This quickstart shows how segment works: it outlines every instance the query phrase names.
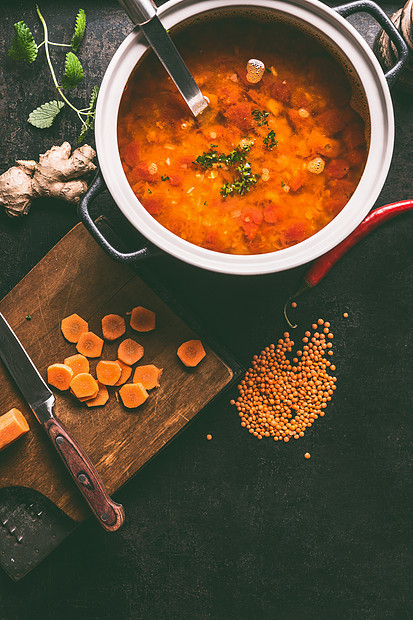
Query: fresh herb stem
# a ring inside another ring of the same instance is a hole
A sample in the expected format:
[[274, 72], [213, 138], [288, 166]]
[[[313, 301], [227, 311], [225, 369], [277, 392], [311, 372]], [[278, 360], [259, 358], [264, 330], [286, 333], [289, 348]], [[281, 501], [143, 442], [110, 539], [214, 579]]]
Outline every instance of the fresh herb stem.
[[[56, 92], [55, 100], [46, 102], [32, 111], [27, 120], [35, 127], [42, 129], [49, 128], [65, 104], [74, 111], [82, 124], [78, 142], [83, 140], [88, 130], [93, 130], [95, 114], [95, 109], [98, 93], [98, 86], [93, 87], [88, 107], [79, 109], [69, 100], [64, 91], [77, 87], [84, 77], [82, 64], [76, 54], [78, 48], [83, 38], [86, 25], [86, 16], [83, 9], [79, 9], [76, 16], [74, 30], [70, 44], [53, 42], [49, 40], [49, 33], [46, 21], [42, 14], [38, 5], [36, 5], [36, 11], [43, 29], [44, 37], [43, 41], [37, 45], [33, 36], [26, 24], [22, 20], [14, 24], [14, 34], [8, 54], [14, 60], [20, 61], [24, 60], [31, 64], [37, 59], [39, 49], [44, 46], [46, 60]], [[73, 49], [66, 54], [65, 69], [61, 82], [59, 84], [50, 54], [50, 46]]]
[[67, 99], [58, 83], [54, 69], [50, 57], [48, 35], [48, 30], [47, 25], [39, 9], [38, 5], [36, 5], [36, 10], [43, 27], [44, 35], [44, 42], [46, 59], [51, 73], [52, 79], [58, 93], [65, 103], [72, 109], [76, 112], [78, 116], [82, 123], [83, 123], [82, 117], [78, 109]]
[[[58, 43], [53, 42], [49, 41], [48, 40], [48, 44], [54, 46], [64, 47], [68, 47], [71, 48], [71, 46], [70, 44]], [[40, 47], [41, 43], [38, 47]]]

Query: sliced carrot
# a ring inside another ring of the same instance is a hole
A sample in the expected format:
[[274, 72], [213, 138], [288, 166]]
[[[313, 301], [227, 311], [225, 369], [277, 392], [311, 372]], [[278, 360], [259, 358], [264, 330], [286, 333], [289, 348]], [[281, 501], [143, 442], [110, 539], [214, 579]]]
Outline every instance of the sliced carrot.
[[65, 364], [56, 363], [48, 367], [47, 372], [47, 380], [50, 385], [57, 388], [62, 391], [69, 389], [70, 383], [73, 377], [74, 373], [71, 367]]
[[145, 389], [149, 390], [159, 386], [159, 379], [162, 373], [163, 369], [159, 369], [154, 365], [145, 365], [143, 366], [138, 366], [135, 371], [133, 379], [133, 383], [138, 383], [142, 384]]
[[80, 337], [76, 347], [79, 353], [89, 358], [100, 357], [103, 347], [104, 342], [102, 339], [92, 332], [84, 332]]
[[102, 331], [104, 339], [111, 341], [115, 340], [119, 338], [125, 333], [126, 327], [124, 318], [118, 315], [114, 314], [108, 314], [102, 318]]
[[117, 360], [117, 361], [121, 368], [121, 375], [118, 381], [113, 385], [118, 386], [119, 386], [125, 383], [129, 378], [132, 372], [132, 368], [131, 367], [120, 360]]
[[64, 364], [72, 369], [73, 373], [73, 377], [81, 373], [89, 373], [90, 368], [88, 359], [84, 355], [78, 354], [69, 357], [64, 360]]
[[144, 347], [132, 339], [128, 338], [121, 342], [118, 348], [118, 359], [128, 365], [132, 365], [138, 361], [143, 357], [144, 353]]
[[125, 407], [130, 408], [135, 408], [139, 406], [145, 402], [148, 397], [148, 393], [141, 383], [133, 383], [131, 384], [126, 384], [121, 387], [119, 391], [119, 394]]
[[1, 450], [11, 443], [30, 430], [27, 422], [25, 418], [19, 410], [15, 408], [12, 408], [6, 413], [0, 416], [0, 450]]
[[[75, 397], [81, 402], [85, 402], [90, 400], [94, 398], [98, 395], [99, 390], [98, 386], [95, 391], [91, 396], [81, 398]], [[77, 396], [76, 395], [71, 388], [70, 391], [70, 392], [73, 396]]]
[[109, 394], [107, 389], [105, 385], [99, 382], [98, 381], [99, 391], [98, 389], [98, 393], [94, 398], [86, 400], [86, 405], [89, 407], [102, 406], [106, 404], [106, 403], [109, 399]]
[[188, 367], [195, 367], [206, 355], [204, 348], [200, 340], [190, 340], [185, 342], [178, 348], [177, 353], [178, 356], [184, 365]]
[[64, 336], [69, 342], [76, 343], [78, 342], [80, 337], [82, 333], [88, 332], [88, 323], [77, 314], [72, 314], [62, 320], [61, 325], [61, 330]]
[[156, 316], [154, 312], [148, 309], [141, 306], [139, 306], [132, 309], [132, 312], [130, 321], [130, 325], [135, 331], [142, 332], [147, 332], [153, 330], [155, 327]]
[[97, 395], [99, 387], [95, 379], [90, 374], [86, 373], [80, 373], [73, 378], [70, 384], [70, 388], [75, 396], [80, 399], [85, 398], [95, 397]]
[[109, 361], [103, 360], [99, 361], [96, 367], [96, 373], [98, 381], [103, 384], [112, 386], [116, 384], [119, 379], [121, 375], [122, 370], [120, 366], [117, 361]]

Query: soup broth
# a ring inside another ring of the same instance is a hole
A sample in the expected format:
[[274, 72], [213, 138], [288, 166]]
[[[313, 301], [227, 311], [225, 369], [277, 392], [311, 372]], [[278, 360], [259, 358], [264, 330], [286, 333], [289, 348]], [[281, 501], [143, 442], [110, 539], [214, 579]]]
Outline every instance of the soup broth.
[[[231, 254], [258, 254], [279, 250], [303, 241], [327, 225], [343, 208], [355, 190], [365, 165], [367, 154], [364, 121], [351, 106], [351, 89], [349, 81], [339, 63], [314, 39], [289, 26], [234, 18], [190, 26], [174, 38], [175, 42], [191, 72], [211, 105], [195, 120], [170, 78], [152, 52], [136, 67], [127, 84], [121, 102], [118, 121], [118, 142], [122, 165], [131, 188], [146, 210], [162, 225], [183, 239], [208, 249]], [[249, 59], [259, 59], [266, 67], [259, 82], [252, 84], [246, 70]]]

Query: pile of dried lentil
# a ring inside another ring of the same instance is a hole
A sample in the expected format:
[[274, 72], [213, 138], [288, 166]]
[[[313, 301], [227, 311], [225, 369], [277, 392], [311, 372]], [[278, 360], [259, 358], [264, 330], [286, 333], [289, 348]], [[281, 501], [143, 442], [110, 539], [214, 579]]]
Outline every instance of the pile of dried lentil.
[[336, 388], [336, 377], [331, 375], [330, 371], [334, 372], [336, 368], [324, 355], [332, 355], [332, 335], [329, 322], [319, 319], [312, 326], [313, 333], [306, 331], [302, 339], [303, 345], [302, 350], [297, 350], [291, 361], [287, 356], [292, 351], [294, 344], [288, 332], [284, 332], [284, 338], [262, 350], [260, 356], [254, 355], [251, 367], [238, 386], [240, 395], [237, 400], [231, 400], [231, 404], [237, 408], [241, 421], [241, 426], [247, 428], [251, 434], [258, 438], [271, 437], [276, 441], [283, 440], [287, 443], [291, 438], [298, 439], [304, 436], [305, 429], [312, 426], [315, 420], [325, 415], [325, 409]]

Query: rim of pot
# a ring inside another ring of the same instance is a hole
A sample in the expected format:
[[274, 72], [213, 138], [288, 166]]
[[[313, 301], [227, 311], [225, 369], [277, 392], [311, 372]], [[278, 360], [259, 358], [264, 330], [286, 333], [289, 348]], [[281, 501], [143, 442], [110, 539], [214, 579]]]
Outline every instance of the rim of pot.
[[104, 76], [97, 103], [95, 129], [99, 164], [108, 189], [123, 214], [147, 239], [168, 253], [190, 264], [213, 271], [237, 275], [267, 274], [294, 268], [317, 258], [337, 245], [353, 231], [372, 208], [384, 184], [392, 158], [394, 139], [394, 124], [393, 109], [389, 89], [380, 65], [365, 40], [345, 19], [317, 0], [295, 0], [294, 4], [283, 0], [258, 0], [253, 4], [247, 0], [226, 0], [225, 5], [219, 0], [171, 0], [159, 8], [158, 13], [165, 27], [169, 29], [190, 18], [213, 12], [238, 8], [255, 12], [269, 11], [288, 21], [304, 22], [321, 39], [340, 50], [340, 55], [347, 59], [347, 64], [356, 74], [364, 89], [371, 125], [370, 143], [366, 165], [356, 190], [344, 208], [322, 229], [307, 239], [293, 246], [265, 254], [241, 255], [220, 253], [197, 246], [179, 237], [160, 224], [145, 210], [128, 183], [121, 164], [117, 139], [117, 120], [119, 107], [124, 88], [131, 73], [148, 47], [138, 27], [130, 33], [115, 53]]

